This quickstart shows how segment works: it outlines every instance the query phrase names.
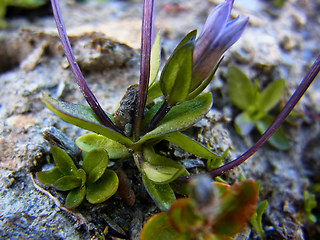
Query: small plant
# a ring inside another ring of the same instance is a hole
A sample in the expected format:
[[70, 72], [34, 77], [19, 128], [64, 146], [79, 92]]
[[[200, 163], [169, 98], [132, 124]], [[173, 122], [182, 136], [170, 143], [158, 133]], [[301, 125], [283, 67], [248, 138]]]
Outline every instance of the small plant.
[[236, 183], [231, 186], [217, 182], [212, 183], [210, 178], [203, 176], [199, 176], [191, 181], [190, 198], [181, 198], [174, 202], [168, 212], [162, 212], [155, 215], [144, 225], [141, 235], [141, 240], [173, 240], [178, 239], [182, 240], [201, 239], [232, 239], [233, 236], [241, 231], [245, 227], [247, 222], [255, 211], [255, 207], [258, 199], [258, 192], [254, 181], [246, 180], [239, 183]]
[[[229, 69], [227, 79], [229, 96], [233, 104], [243, 112], [235, 118], [235, 127], [238, 133], [243, 136], [248, 134], [256, 127], [261, 134], [265, 132], [270, 124], [274, 121], [274, 117], [267, 113], [274, 108], [279, 102], [284, 94], [285, 86], [285, 80], [281, 79], [271, 83], [262, 91], [260, 91], [260, 87], [257, 80], [253, 84], [247, 76], [237, 67], [231, 66]], [[281, 126], [269, 139], [270, 144], [280, 150], [287, 150], [290, 145]]]
[[[139, 84], [130, 86], [121, 101], [120, 106], [114, 115], [105, 112], [87, 85], [73, 54], [60, 13], [58, 0], [51, 0], [54, 16], [61, 41], [72, 71], [83, 94], [89, 105], [85, 106], [56, 100], [43, 93], [43, 100], [48, 108], [63, 120], [87, 130], [94, 132], [80, 137], [76, 140], [76, 144], [86, 155], [83, 161], [82, 168], [78, 169], [71, 159], [61, 150], [51, 148], [57, 166], [50, 171], [37, 173], [39, 180], [46, 185], [53, 186], [60, 190], [70, 191], [65, 204], [70, 208], [78, 206], [85, 197], [92, 203], [102, 202], [114, 194], [118, 185], [118, 178], [114, 172], [106, 169], [108, 162], [108, 156], [115, 161], [132, 157], [140, 173], [145, 187], [151, 197], [163, 212], [150, 219], [142, 233], [142, 239], [154, 239], [160, 235], [159, 239], [228, 239], [240, 231], [255, 212], [258, 195], [254, 181], [245, 181], [229, 186], [215, 183], [214, 188], [210, 180], [193, 180], [186, 168], [166, 154], [158, 151], [157, 144], [164, 140], [170, 142], [186, 151], [207, 161], [208, 175], [213, 178], [219, 176], [244, 162], [258, 150], [271, 136], [289, 114], [320, 71], [320, 56], [316, 61], [293, 96], [292, 96], [279, 115], [265, 132], [259, 141], [237, 159], [220, 166], [227, 152], [220, 156], [181, 132], [202, 119], [212, 106], [212, 93], [202, 93], [211, 81], [218, 67], [224, 52], [234, 44], [240, 37], [248, 23], [248, 18], [239, 18], [229, 20], [234, 0], [227, 0], [218, 5], [210, 14], [199, 36], [195, 30], [186, 35], [177, 46], [158, 77], [160, 62], [160, 33], [153, 39], [153, 19], [154, 0], [144, 0], [141, 51], [140, 79]], [[240, 85], [239, 91], [248, 86], [252, 89], [250, 101], [261, 101], [260, 105], [248, 104], [254, 109], [249, 111], [246, 105], [242, 108], [250, 118], [263, 123], [264, 127], [269, 123], [264, 120], [269, 110], [278, 102], [280, 93], [277, 87], [283, 88], [283, 81], [277, 82], [276, 87], [272, 85], [261, 93], [245, 79], [247, 85]], [[194, 185], [188, 198], [176, 200], [175, 194], [170, 184], [174, 181], [187, 184], [192, 180]], [[257, 213], [255, 221], [261, 220], [262, 210]], [[157, 104], [152, 103], [155, 98], [160, 98]], [[278, 92], [273, 97], [272, 89]], [[233, 89], [233, 94], [239, 94]], [[238, 71], [231, 67], [231, 71]]]
[[109, 158], [107, 152], [102, 149], [95, 149], [87, 153], [82, 162], [82, 168], [78, 169], [70, 156], [61, 149], [57, 147], [51, 147], [51, 152], [56, 165], [53, 169], [46, 171], [38, 172], [37, 177], [41, 183], [47, 186], [53, 186], [56, 190], [63, 191], [70, 191], [67, 196], [65, 204], [66, 208], [74, 208], [80, 205], [85, 197], [90, 203], [94, 204], [102, 202], [111, 197], [117, 190], [119, 182], [117, 175], [114, 171], [107, 169]]

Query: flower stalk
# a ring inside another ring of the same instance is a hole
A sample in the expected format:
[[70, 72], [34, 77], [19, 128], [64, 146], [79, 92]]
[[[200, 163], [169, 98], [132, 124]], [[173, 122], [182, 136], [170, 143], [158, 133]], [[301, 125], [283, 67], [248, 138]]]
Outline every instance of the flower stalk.
[[74, 55], [68, 38], [66, 32], [63, 21], [61, 15], [58, 0], [51, 0], [52, 7], [54, 16], [56, 23], [60, 39], [68, 61], [70, 66], [79, 86], [82, 93], [89, 105], [103, 125], [110, 128], [115, 131], [122, 134], [122, 133], [115, 125], [103, 110], [98, 101], [88, 86], [85, 80], [77, 63]]
[[134, 125], [133, 132], [133, 136], [134, 142], [138, 140], [140, 135], [141, 123], [143, 116], [147, 98], [148, 89], [150, 73], [150, 62], [152, 42], [153, 28], [153, 20], [154, 4], [154, 0], [144, 0], [143, 13], [142, 27], [141, 40], [141, 53], [140, 74], [139, 89], [138, 94], [137, 105], [135, 110]]

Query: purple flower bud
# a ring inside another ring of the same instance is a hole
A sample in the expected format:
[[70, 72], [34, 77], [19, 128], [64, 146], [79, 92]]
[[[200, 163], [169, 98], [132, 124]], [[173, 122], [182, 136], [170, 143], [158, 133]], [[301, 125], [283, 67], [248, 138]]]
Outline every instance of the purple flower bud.
[[206, 23], [205, 23], [201, 33], [196, 41], [193, 56], [193, 79], [191, 89], [194, 89], [198, 87], [204, 79], [206, 79], [218, 62], [224, 52], [234, 44], [240, 37], [248, 23], [249, 17], [242, 18], [238, 17], [236, 19], [229, 21], [230, 15], [234, 0], [226, 0], [213, 9], [207, 19]]

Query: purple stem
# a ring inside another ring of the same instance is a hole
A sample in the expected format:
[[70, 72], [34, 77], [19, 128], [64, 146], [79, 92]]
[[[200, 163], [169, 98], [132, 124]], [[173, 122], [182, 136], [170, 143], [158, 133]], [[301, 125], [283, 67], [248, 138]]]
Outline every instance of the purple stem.
[[58, 0], [51, 0], [52, 7], [54, 16], [61, 41], [64, 50], [68, 61], [70, 66], [79, 86], [82, 93], [89, 105], [103, 125], [112, 129], [117, 132], [122, 133], [109, 118], [101, 107], [96, 98], [92, 92], [89, 88], [85, 80], [77, 63], [74, 55], [72, 51], [70, 43], [68, 38], [66, 32], [62, 19], [59, 6]]
[[[207, 173], [209, 175], [213, 178], [219, 176], [225, 172], [230, 170], [238, 166], [244, 162], [254, 154], [271, 136], [280, 126], [296, 105], [312, 83], [318, 74], [320, 70], [320, 54], [309, 71], [304, 78], [296, 90], [272, 124], [269, 127], [258, 141], [249, 149], [239, 157], [232, 161], [222, 166]], [[178, 180], [184, 182], [189, 182], [193, 176], [186, 177], [179, 177]]]
[[140, 74], [139, 89], [137, 103], [135, 113], [133, 135], [134, 140], [138, 140], [140, 134], [141, 124], [142, 119], [147, 98], [148, 89], [150, 72], [150, 61], [152, 40], [153, 24], [153, 18], [154, 0], [144, 0], [143, 13], [142, 27], [141, 40], [141, 51]]
[[158, 111], [152, 119], [148, 125], [145, 131], [146, 133], [154, 129], [159, 122], [163, 119], [166, 114], [170, 111], [171, 107], [166, 100], [165, 100]]

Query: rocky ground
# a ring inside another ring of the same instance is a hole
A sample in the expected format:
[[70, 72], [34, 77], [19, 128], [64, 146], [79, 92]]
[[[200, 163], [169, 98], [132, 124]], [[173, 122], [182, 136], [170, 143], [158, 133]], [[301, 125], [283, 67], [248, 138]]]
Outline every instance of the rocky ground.
[[[74, 103], [85, 103], [66, 61], [48, 5], [39, 12], [35, 11], [30, 14], [9, 8], [6, 20], [8, 27], [0, 31], [0, 194], [0, 236], [4, 239], [84, 239], [115, 236], [128, 239], [137, 239], [142, 226], [158, 210], [144, 190], [139, 174], [130, 158], [123, 165], [128, 174], [137, 198], [135, 205], [130, 208], [116, 195], [105, 203], [94, 206], [87, 203], [71, 212], [63, 207], [64, 195], [42, 186], [34, 177], [34, 173], [42, 168], [50, 155], [48, 142], [43, 139], [42, 131], [48, 127], [56, 127], [73, 140], [86, 132], [62, 121], [47, 109], [41, 99], [41, 92], [45, 91], [54, 97]], [[256, 78], [264, 85], [273, 80], [282, 77], [286, 79], [287, 89], [284, 101], [289, 98], [320, 51], [319, 47], [320, 35], [320, 2], [316, 0], [287, 0], [282, 8], [274, 8], [272, 1], [252, 0], [236, 0], [233, 15], [250, 16], [250, 24], [240, 41], [227, 53], [216, 78], [209, 89], [214, 93], [215, 105], [206, 118], [194, 127], [194, 137], [210, 146], [220, 153], [228, 147], [232, 148], [227, 159], [231, 160], [242, 153], [258, 139], [258, 133], [243, 138], [236, 134], [232, 122], [237, 110], [233, 108], [226, 94], [225, 75], [228, 65], [236, 65], [242, 69], [252, 78]], [[295, 110], [305, 115], [285, 125], [292, 146], [289, 151], [278, 151], [266, 144], [261, 150], [240, 167], [222, 177], [231, 184], [242, 173], [248, 178], [261, 181], [261, 200], [268, 199], [269, 205], [263, 219], [264, 228], [267, 239], [315, 239], [320, 233], [320, 225], [308, 222], [304, 213], [305, 199], [303, 193], [311, 184], [319, 183], [320, 159], [319, 142], [320, 87], [318, 78]], [[78, 61], [91, 88], [107, 112], [114, 112], [128, 85], [138, 82], [139, 77], [139, 55], [142, 2], [137, 0], [78, 3], [72, 0], [60, 1], [65, 24]], [[162, 31], [163, 59], [167, 58], [178, 41], [189, 31], [202, 26], [209, 12], [219, 1], [196, 0], [182, 1], [157, 1], [156, 27]], [[238, 239], [255, 239], [255, 235], [248, 226]], [[102, 42], [102, 50], [95, 47], [94, 41]], [[312, 211], [319, 216], [319, 206]]]

